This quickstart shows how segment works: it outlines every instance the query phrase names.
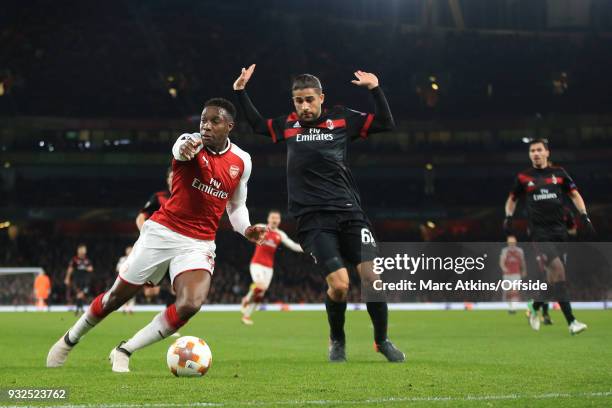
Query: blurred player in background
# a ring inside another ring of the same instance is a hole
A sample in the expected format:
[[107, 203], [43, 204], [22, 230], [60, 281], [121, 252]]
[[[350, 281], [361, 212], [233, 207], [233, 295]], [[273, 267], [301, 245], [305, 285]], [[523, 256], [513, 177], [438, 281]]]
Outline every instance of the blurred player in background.
[[[118, 274], [122, 272], [123, 269], [127, 269], [127, 264], [126, 262], [132, 250], [133, 246], [128, 246], [125, 248], [125, 252], [124, 256], [120, 257], [117, 263], [116, 267], [116, 271]], [[133, 314], [133, 308], [135, 304], [135, 297], [133, 297], [125, 303], [122, 307], [122, 313]]]
[[[140, 211], [135, 221], [140, 232], [145, 221], [150, 218], [152, 214], [163, 206], [171, 196], [173, 172], [171, 165], [167, 170], [166, 175], [166, 181], [168, 188], [154, 193], [151, 196]], [[159, 296], [161, 289], [160, 285], [146, 285], [143, 290], [144, 297], [148, 303], [154, 303], [156, 298]], [[167, 303], [168, 305], [174, 303], [174, 297], [172, 293], [168, 291]]]
[[[573, 212], [567, 205], [564, 209], [564, 221], [567, 229], [569, 242], [570, 241], [576, 240], [578, 232], [577, 225], [575, 221]], [[545, 325], [552, 325], [553, 323], [552, 319], [549, 314], [549, 304], [547, 301], [543, 301], [540, 308], [542, 312], [542, 317], [541, 322]], [[531, 316], [531, 311], [533, 307], [533, 300], [528, 303], [527, 317]], [[567, 265], [567, 253], [564, 253], [562, 259], [564, 265]], [[547, 272], [544, 270], [542, 271], [545, 273]]]
[[90, 260], [87, 256], [87, 248], [85, 244], [79, 244], [77, 248], [77, 253], [70, 261], [66, 272], [66, 276], [64, 282], [66, 286], [66, 290], [74, 292], [76, 298], [75, 303], [76, 304], [75, 315], [77, 316], [83, 313], [83, 307], [89, 291], [89, 287], [94, 269]]
[[48, 307], [47, 300], [49, 299], [51, 292], [51, 282], [48, 275], [46, 274], [44, 270], [41, 270], [36, 278], [34, 282], [34, 294], [35, 302], [37, 309], [42, 310]]
[[[506, 218], [504, 222], [504, 228], [507, 234], [512, 235], [512, 221], [517, 201], [524, 196], [528, 215], [530, 237], [538, 252], [539, 263], [545, 271], [550, 289], [549, 296], [557, 300], [569, 327], [570, 334], [578, 334], [586, 329], [587, 325], [576, 320], [573, 314], [567, 291], [566, 273], [563, 257], [564, 251], [558, 243], [568, 242], [568, 232], [564, 212], [564, 196], [568, 195], [580, 214], [584, 227], [595, 233], [588, 215], [584, 201], [571, 177], [563, 168], [549, 165], [550, 150], [546, 139], [534, 139], [529, 144], [529, 157], [532, 163], [532, 167], [519, 173], [515, 180], [514, 186], [505, 204]], [[534, 330], [540, 330], [540, 321], [537, 313], [544, 301], [530, 302], [529, 323]]]
[[[367, 138], [368, 134], [392, 130], [395, 126], [393, 117], [376, 75], [356, 70], [352, 84], [369, 89], [374, 100], [376, 113], [362, 113], [340, 106], [324, 112], [322, 107], [325, 97], [321, 83], [317, 77], [309, 74], [297, 75], [292, 84], [292, 100], [295, 110], [291, 114], [273, 119], [264, 119], [257, 110], [244, 90], [256, 67], [253, 63], [248, 69], [243, 68], [233, 87], [249, 122], [256, 133], [270, 137], [274, 143], [285, 140], [287, 147], [287, 184], [289, 213], [297, 219], [299, 242], [323, 269], [328, 286], [325, 304], [330, 328], [329, 360], [333, 362], [346, 362], [344, 323], [349, 285], [348, 263], [355, 265], [363, 284], [370, 287], [375, 278], [371, 271], [372, 260], [377, 256], [376, 245], [367, 216], [363, 210], [357, 187], [348, 166], [347, 148], [350, 141]], [[367, 302], [367, 309], [374, 327], [375, 349], [392, 362], [403, 362], [406, 356], [387, 338], [388, 310], [386, 302]]]
[[141, 230], [144, 223], [151, 215], [167, 202], [170, 197], [172, 189], [172, 180], [173, 174], [172, 167], [168, 167], [166, 174], [166, 181], [168, 188], [167, 190], [163, 190], [153, 193], [140, 211], [135, 221], [139, 231]]
[[64, 364], [69, 353], [84, 335], [111, 313], [135, 295], [146, 282], [158, 283], [164, 276], [169, 266], [170, 276], [176, 292], [176, 302], [154, 317], [152, 321], [131, 338], [112, 349], [109, 358], [114, 372], [129, 372], [129, 359], [133, 353], [174, 333], [199, 311], [209, 292], [214, 266], [216, 234], [221, 216], [226, 212], [235, 231], [255, 243], [262, 243], [266, 229], [250, 225], [249, 212], [246, 206], [247, 184], [251, 171], [251, 157], [230, 141], [228, 135], [234, 127], [235, 106], [223, 98], [212, 98], [205, 103], [201, 118], [199, 133], [182, 134], [173, 146], [173, 178], [171, 198], [143, 224], [140, 236], [126, 262], [128, 267], [122, 270], [111, 289], [97, 296], [88, 310], [49, 350], [46, 367], [59, 367]]
[[263, 299], [265, 293], [269, 286], [273, 276], [274, 257], [279, 244], [282, 244], [293, 251], [299, 252], [303, 252], [301, 246], [289, 238], [286, 233], [278, 228], [281, 222], [281, 213], [277, 210], [271, 210], [268, 215], [267, 222], [267, 230], [263, 244], [257, 245], [250, 264], [250, 271], [253, 282], [250, 286], [249, 292], [243, 297], [241, 306], [242, 318], [242, 322], [247, 325], [252, 325], [253, 323], [251, 316]]
[[[507, 246], [502, 249], [499, 262], [502, 273], [503, 280], [519, 281], [527, 277], [527, 272], [523, 248], [518, 247], [516, 237], [512, 236], [507, 236]], [[520, 296], [518, 291], [514, 290], [504, 291], [504, 296], [509, 305], [508, 313], [512, 314], [516, 314], [516, 303], [520, 301]]]

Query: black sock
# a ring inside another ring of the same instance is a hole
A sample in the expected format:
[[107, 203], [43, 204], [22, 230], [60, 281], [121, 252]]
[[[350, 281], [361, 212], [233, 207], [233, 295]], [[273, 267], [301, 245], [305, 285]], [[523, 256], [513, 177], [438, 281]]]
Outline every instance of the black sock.
[[540, 301], [534, 301], [533, 303], [533, 307], [535, 311], [538, 311], [539, 309], [544, 303]]
[[553, 293], [556, 297], [558, 301], [560, 307], [568, 324], [568, 325], [575, 320], [567, 291], [567, 286], [565, 281], [560, 282], [552, 283], [551, 288]]
[[345, 314], [347, 303], [345, 302], [336, 302], [327, 295], [325, 300], [325, 304], [330, 328], [330, 337], [332, 340], [344, 342], [345, 340], [344, 326], [345, 320]]
[[77, 298], [76, 303], [76, 310], [79, 311], [83, 310], [83, 299], [81, 298]]
[[387, 302], [366, 302], [367, 309], [371, 319], [374, 329], [374, 338], [376, 343], [380, 344], [386, 340], [387, 340], [388, 312]]
[[543, 316], [549, 316], [548, 310], [549, 312], [549, 306], [548, 302], [543, 302], [542, 305], [542, 312]]

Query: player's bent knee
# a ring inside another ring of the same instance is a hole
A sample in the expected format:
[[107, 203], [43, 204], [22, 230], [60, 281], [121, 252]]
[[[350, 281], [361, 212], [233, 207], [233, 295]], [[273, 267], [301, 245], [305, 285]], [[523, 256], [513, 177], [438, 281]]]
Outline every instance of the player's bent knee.
[[338, 281], [333, 281], [329, 282], [329, 294], [332, 299], [337, 301], [341, 301], [347, 298], [349, 287], [349, 281], [336, 280]]
[[268, 289], [269, 285], [268, 283], [262, 282], [254, 282], [255, 284], [255, 288], [260, 291], [264, 292]]
[[200, 309], [205, 299], [191, 298], [192, 299], [179, 300], [177, 299], [176, 305], [176, 309], [177, 313], [182, 320], [186, 320], [196, 314]]

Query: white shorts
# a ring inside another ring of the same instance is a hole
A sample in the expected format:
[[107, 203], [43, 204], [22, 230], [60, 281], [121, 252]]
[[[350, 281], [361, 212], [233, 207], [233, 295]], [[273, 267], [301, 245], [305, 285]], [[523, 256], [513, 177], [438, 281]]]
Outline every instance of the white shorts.
[[143, 225], [140, 235], [133, 248], [128, 258], [119, 271], [119, 277], [124, 281], [136, 285], [142, 285], [146, 283], [157, 284], [161, 281], [168, 270], [172, 284], [176, 277], [183, 272], [192, 270], [203, 269], [207, 271], [212, 275], [214, 270], [215, 247], [215, 241], [206, 241], [188, 237], [173, 231], [166, 227], [148, 219]]
[[272, 279], [273, 273], [273, 268], [268, 267], [254, 263], [250, 263], [250, 271], [252, 279], [255, 283], [266, 287], [267, 288], [270, 284]]

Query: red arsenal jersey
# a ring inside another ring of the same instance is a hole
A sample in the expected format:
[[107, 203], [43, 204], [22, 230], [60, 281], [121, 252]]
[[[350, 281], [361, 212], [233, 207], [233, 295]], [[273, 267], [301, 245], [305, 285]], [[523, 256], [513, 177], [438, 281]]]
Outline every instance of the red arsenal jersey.
[[506, 268], [506, 274], [510, 275], [515, 274], [520, 274], [523, 262], [524, 256], [522, 249], [515, 247], [504, 247], [503, 261]]
[[251, 260], [251, 263], [254, 263], [268, 267], [273, 267], [274, 261], [275, 253], [282, 240], [281, 234], [277, 231], [268, 230], [268, 231], [265, 235], [264, 241], [261, 245], [257, 245], [255, 251]]
[[[246, 183], [251, 173], [251, 160], [249, 154], [244, 151], [228, 140], [228, 146], [218, 154], [206, 148], [202, 148], [192, 160], [182, 161], [174, 159], [172, 163], [173, 175], [171, 197], [150, 219], [176, 232], [189, 237], [204, 240], [214, 240], [220, 219], [234, 193], [239, 189], [244, 189], [246, 195]], [[191, 137], [187, 134], [178, 140]], [[192, 137], [199, 137], [199, 133], [194, 133]]]

